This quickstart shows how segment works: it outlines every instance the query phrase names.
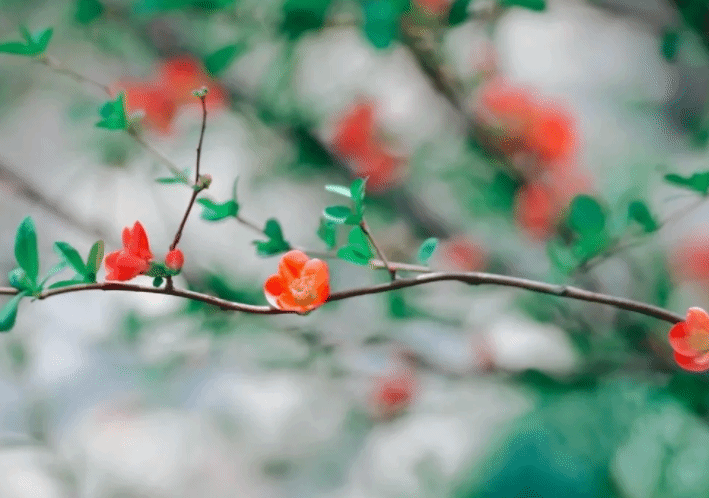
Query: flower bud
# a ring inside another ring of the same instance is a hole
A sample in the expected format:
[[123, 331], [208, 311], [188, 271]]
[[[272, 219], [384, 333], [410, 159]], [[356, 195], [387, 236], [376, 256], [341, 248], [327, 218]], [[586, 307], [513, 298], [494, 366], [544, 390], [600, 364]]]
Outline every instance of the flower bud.
[[166, 256], [165, 261], [166, 266], [170, 269], [175, 271], [179, 271], [182, 267], [184, 262], [184, 255], [180, 249], [174, 249], [169, 252]]

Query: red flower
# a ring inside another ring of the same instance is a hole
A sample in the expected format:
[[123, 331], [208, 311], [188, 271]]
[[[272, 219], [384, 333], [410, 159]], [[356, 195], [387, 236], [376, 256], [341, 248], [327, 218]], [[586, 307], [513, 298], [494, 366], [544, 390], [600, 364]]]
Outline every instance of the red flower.
[[278, 266], [278, 273], [269, 277], [264, 284], [264, 291], [267, 301], [276, 309], [305, 313], [323, 304], [329, 296], [329, 277], [327, 264], [319, 259], [309, 259], [305, 253], [297, 250], [291, 250], [282, 256]]
[[682, 279], [697, 280], [705, 280], [709, 279], [709, 237], [703, 235], [694, 235], [687, 238], [675, 249], [672, 259], [672, 267], [677, 276]]
[[184, 263], [184, 255], [180, 249], [174, 249], [169, 251], [165, 259], [165, 263], [168, 268], [175, 271], [180, 271]]
[[679, 366], [687, 371], [701, 372], [709, 370], [709, 314], [701, 308], [693, 307], [688, 310], [686, 320], [678, 323], [673, 326], [668, 335], [669, 342], [674, 351], [674, 357]]
[[455, 237], [442, 242], [440, 250], [441, 255], [444, 262], [455, 270], [464, 271], [479, 271], [485, 267], [486, 255], [481, 246], [464, 237]]
[[403, 158], [394, 155], [382, 147], [376, 146], [370, 148], [367, 153], [352, 163], [351, 168], [357, 177], [368, 177], [367, 183], [367, 187], [370, 192], [384, 192], [400, 182], [403, 178], [405, 162]]
[[377, 379], [371, 400], [374, 417], [388, 419], [404, 411], [411, 403], [414, 397], [417, 387], [417, 383], [412, 369], [408, 367], [404, 367], [400, 372]]
[[539, 183], [534, 183], [526, 185], [519, 190], [515, 201], [514, 214], [515, 220], [520, 227], [528, 233], [533, 239], [542, 240], [548, 238], [554, 231], [556, 222], [560, 213], [560, 209], [554, 197], [553, 193], [546, 185]]
[[209, 78], [196, 60], [186, 57], [177, 57], [164, 62], [156, 69], [156, 74], [151, 80], [144, 82], [123, 83], [120, 87], [124, 88], [126, 92], [126, 102], [127, 112], [131, 113], [141, 110], [145, 113], [144, 121], [147, 126], [163, 133], [169, 133], [174, 119], [180, 109], [187, 106], [196, 109], [201, 109], [198, 98], [191, 94], [202, 87], [207, 87], [209, 91], [206, 101], [207, 109], [211, 111], [223, 107], [226, 101], [226, 92]]
[[105, 264], [107, 272], [106, 279], [124, 281], [129, 280], [148, 270], [153, 256], [150, 250], [147, 235], [143, 227], [139, 221], [136, 221], [132, 229], [125, 227], [122, 234], [123, 249], [108, 254], [105, 259]]
[[484, 85], [479, 92], [475, 113], [483, 126], [488, 129], [488, 139], [491, 145], [506, 154], [512, 154], [525, 148], [530, 128], [534, 107], [527, 90], [511, 86], [499, 80], [492, 80]]
[[540, 160], [546, 163], [550, 163], [568, 156], [573, 150], [575, 143], [574, 123], [571, 117], [564, 111], [558, 108], [549, 107], [537, 109], [533, 116], [528, 142], [529, 149], [537, 154]]
[[337, 153], [347, 158], [359, 157], [370, 147], [374, 139], [375, 124], [374, 117], [374, 107], [369, 103], [357, 103], [348, 110], [343, 118], [335, 125], [336, 131], [333, 140], [333, 146]]
[[439, 16], [445, 14], [448, 10], [450, 4], [449, 0], [415, 0], [414, 3], [426, 14], [430, 16]]

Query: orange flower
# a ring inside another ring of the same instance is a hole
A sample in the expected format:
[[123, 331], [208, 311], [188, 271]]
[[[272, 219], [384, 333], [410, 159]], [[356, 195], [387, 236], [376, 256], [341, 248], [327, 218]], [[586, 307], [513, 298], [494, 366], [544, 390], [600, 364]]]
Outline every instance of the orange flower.
[[533, 183], [526, 185], [519, 190], [515, 201], [514, 214], [515, 220], [519, 226], [523, 229], [533, 238], [539, 240], [544, 240], [551, 236], [554, 231], [556, 222], [560, 214], [560, 209], [554, 197], [553, 193], [546, 185], [539, 183]]
[[700, 372], [709, 370], [709, 314], [701, 308], [693, 307], [688, 310], [686, 320], [678, 323], [673, 326], [668, 335], [669, 342], [674, 351], [674, 357], [679, 366], [687, 371]]
[[361, 156], [366, 149], [371, 145], [374, 139], [375, 124], [374, 119], [374, 107], [369, 103], [357, 103], [348, 110], [345, 115], [335, 126], [336, 130], [333, 140], [333, 146], [338, 154], [344, 157], [349, 158]]
[[486, 255], [481, 246], [464, 237], [458, 236], [441, 242], [440, 252], [441, 256], [445, 263], [455, 270], [464, 271], [477, 271], [481, 270], [485, 267]]
[[145, 125], [162, 133], [170, 133], [172, 124], [177, 113], [182, 108], [201, 109], [199, 101], [191, 92], [205, 86], [210, 90], [206, 99], [207, 111], [212, 111], [224, 106], [227, 98], [226, 92], [209, 78], [196, 60], [186, 57], [175, 57], [164, 62], [155, 70], [156, 75], [150, 80], [146, 82], [129, 82], [118, 85], [126, 90], [126, 105], [128, 114], [141, 110], [145, 112]]
[[175, 249], [170, 251], [169, 251], [165, 258], [165, 265], [170, 269], [176, 271], [180, 271], [184, 263], [184, 255], [180, 249]]
[[373, 414], [376, 418], [389, 419], [405, 410], [411, 404], [417, 389], [417, 384], [413, 370], [409, 367], [404, 367], [400, 372], [395, 373], [377, 379], [371, 401]]
[[549, 107], [537, 109], [533, 116], [528, 141], [528, 148], [537, 154], [540, 160], [547, 164], [569, 156], [573, 150], [575, 143], [574, 123], [568, 113], [559, 108]]
[[309, 259], [306, 254], [298, 250], [291, 250], [282, 256], [278, 266], [278, 273], [269, 277], [264, 284], [264, 291], [267, 301], [276, 309], [305, 313], [323, 304], [329, 296], [329, 277], [327, 264], [319, 259]]
[[405, 162], [403, 158], [394, 155], [387, 150], [379, 146], [372, 146], [363, 156], [358, 158], [351, 166], [354, 174], [358, 177], [367, 177], [367, 187], [370, 192], [383, 192], [388, 190], [397, 184], [403, 179]]
[[107, 272], [106, 279], [124, 281], [129, 280], [145, 272], [149, 269], [153, 256], [150, 250], [147, 235], [141, 223], [137, 220], [132, 229], [127, 227], [123, 229], [122, 237], [123, 247], [120, 251], [115, 251], [107, 255], [105, 259], [105, 264]]

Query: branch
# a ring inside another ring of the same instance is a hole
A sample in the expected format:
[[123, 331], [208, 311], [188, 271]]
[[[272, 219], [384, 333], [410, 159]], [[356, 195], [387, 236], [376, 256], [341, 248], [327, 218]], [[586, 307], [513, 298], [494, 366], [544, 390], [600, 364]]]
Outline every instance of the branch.
[[389, 273], [392, 281], [396, 279], [396, 269], [393, 268], [388, 261], [383, 252], [378, 245], [373, 237], [365, 220], [363, 218], [360, 223], [360, 227], [361, 229], [371, 242], [378, 256], [381, 260]]
[[[665, 309], [641, 302], [594, 292], [571, 286], [550, 284], [543, 282], [520, 278], [479, 272], [435, 272], [407, 279], [400, 279], [387, 283], [331, 293], [327, 302], [344, 300], [359, 296], [375, 294], [442, 281], [456, 281], [472, 285], [493, 285], [520, 288], [534, 292], [607, 305], [659, 319], [673, 324], [683, 321], [684, 317]], [[90, 284], [84, 284], [53, 289], [41, 293], [34, 297], [41, 299], [67, 293], [92, 290], [140, 292], [175, 296], [202, 302], [216, 306], [224, 310], [238, 311], [257, 314], [278, 314], [293, 313], [266, 306], [259, 306], [225, 300], [209, 295], [182, 289], [145, 287], [137, 285], [109, 282]], [[0, 295], [16, 295], [19, 291], [12, 287], [0, 288]]]

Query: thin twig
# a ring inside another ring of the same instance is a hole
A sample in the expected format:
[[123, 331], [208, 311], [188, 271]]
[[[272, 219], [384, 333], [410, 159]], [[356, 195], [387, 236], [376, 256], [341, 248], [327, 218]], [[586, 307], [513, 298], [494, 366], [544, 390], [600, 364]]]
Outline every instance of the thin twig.
[[110, 87], [79, 73], [64, 65], [56, 59], [49, 55], [45, 55], [35, 60], [40, 63], [44, 64], [56, 72], [62, 74], [66, 75], [78, 82], [83, 83], [87, 83], [98, 88], [102, 91], [110, 96], [111, 95], [111, 91]]
[[[572, 299], [609, 305], [619, 309], [635, 312], [674, 324], [683, 321], [684, 317], [665, 309], [642, 302], [589, 291], [572, 286], [558, 285], [515, 277], [478, 272], [435, 272], [408, 279], [398, 279], [388, 283], [362, 287], [330, 294], [328, 302], [348, 299], [360, 296], [380, 293], [443, 281], [456, 281], [472, 285], [494, 285], [519, 288], [534, 292]], [[47, 290], [35, 297], [42, 299], [62, 294], [92, 290], [117, 291], [127, 291], [168, 295], [194, 300], [217, 306], [225, 310], [262, 314], [282, 314], [288, 312], [265, 306], [259, 306], [225, 300], [214, 296], [186, 290], [148, 287], [114, 282], [90, 283]], [[19, 291], [12, 287], [0, 288], [0, 295], [16, 295]]]
[[198, 145], [196, 152], [196, 163], [195, 180], [195, 184], [199, 184], [200, 180], [200, 166], [202, 146], [205, 133], [207, 116], [206, 101], [206, 96], [203, 94], [199, 96], [202, 109], [202, 121], [200, 135]]
[[386, 268], [390, 275], [392, 281], [396, 279], [396, 270], [389, 263], [383, 252], [378, 245], [373, 237], [365, 220], [363, 218], [360, 222], [360, 227], [364, 233], [368, 238], [374, 247], [377, 254], [380, 259], [384, 264]]

